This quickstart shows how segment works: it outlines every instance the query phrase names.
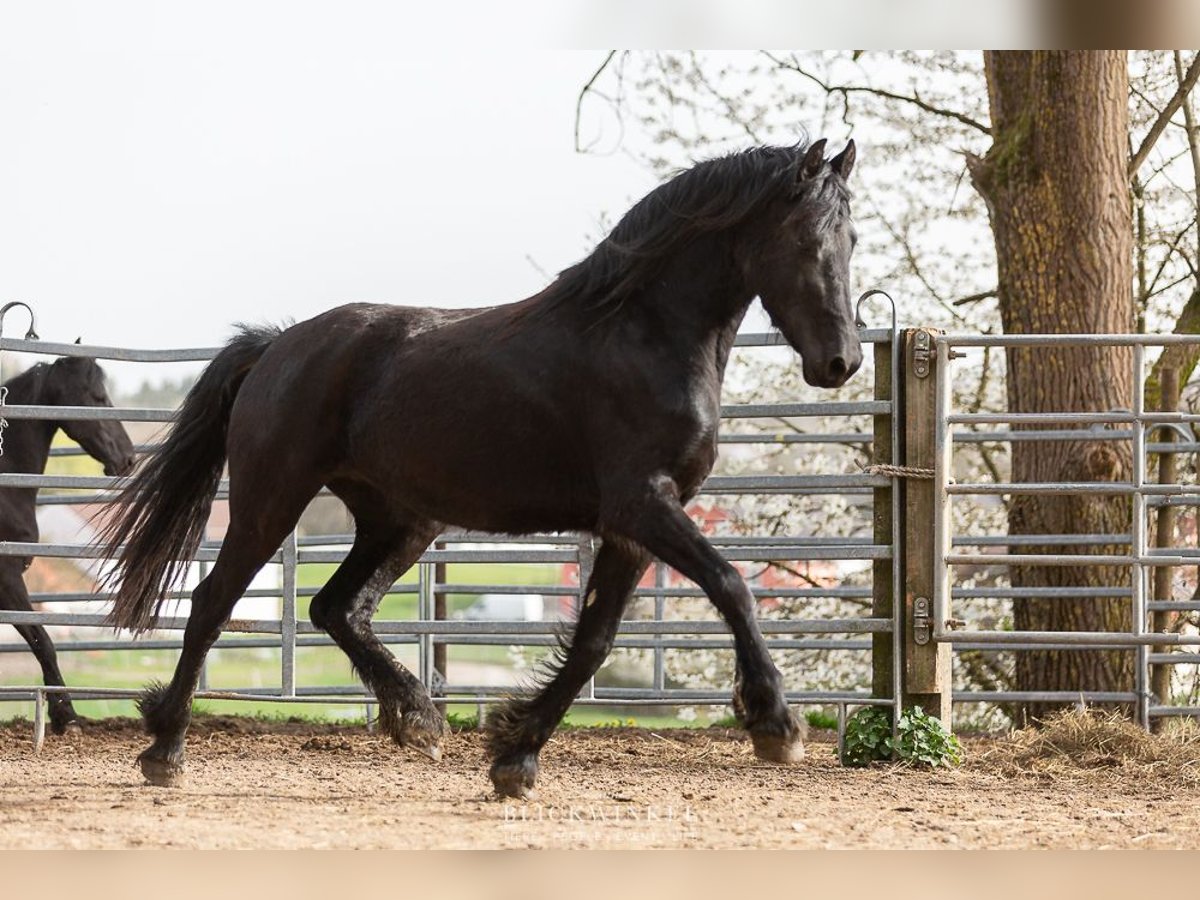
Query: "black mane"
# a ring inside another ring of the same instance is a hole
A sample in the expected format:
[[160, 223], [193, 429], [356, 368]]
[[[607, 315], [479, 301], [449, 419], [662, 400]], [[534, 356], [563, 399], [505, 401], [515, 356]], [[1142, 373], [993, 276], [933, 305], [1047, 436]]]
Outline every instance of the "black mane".
[[41, 394], [49, 366], [45, 363], [37, 363], [29, 368], [7, 379], [0, 386], [7, 389], [6, 403], [36, 403]]
[[63, 357], [51, 362], [39, 362], [27, 369], [5, 380], [2, 385], [10, 391], [6, 402], [21, 402], [26, 403], [37, 402], [35, 398], [40, 397], [48, 379], [57, 372], [61, 375], [61, 366], [75, 366], [85, 369], [87, 378], [96, 377], [102, 386], [107, 380], [106, 373], [93, 359], [85, 357]]
[[[583, 302], [596, 308], [621, 301], [648, 279], [666, 256], [697, 236], [734, 227], [759, 213], [773, 199], [795, 193], [798, 169], [809, 146], [802, 143], [789, 147], [757, 147], [702, 162], [679, 173], [638, 201], [588, 257], [561, 272], [549, 290], [557, 301]], [[849, 193], [839, 178], [824, 179], [817, 197], [830, 201], [847, 200]], [[834, 218], [828, 214], [817, 219], [817, 226], [824, 229]], [[839, 202], [828, 202], [830, 212], [837, 212], [843, 205]]]

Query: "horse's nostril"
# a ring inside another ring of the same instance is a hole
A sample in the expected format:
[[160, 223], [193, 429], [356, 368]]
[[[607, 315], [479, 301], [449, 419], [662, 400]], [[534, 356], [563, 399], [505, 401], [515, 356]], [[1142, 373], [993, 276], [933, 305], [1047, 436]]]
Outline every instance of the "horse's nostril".
[[840, 356], [836, 356], [828, 363], [827, 372], [831, 379], [836, 379], [843, 378], [847, 375], [849, 370], [846, 362], [844, 358]]

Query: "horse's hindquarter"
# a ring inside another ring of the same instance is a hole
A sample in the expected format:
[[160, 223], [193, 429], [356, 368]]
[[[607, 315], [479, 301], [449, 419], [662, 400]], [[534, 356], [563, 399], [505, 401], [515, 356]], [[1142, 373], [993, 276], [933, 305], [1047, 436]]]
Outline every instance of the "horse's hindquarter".
[[505, 329], [503, 315], [482, 314], [408, 337], [386, 355], [360, 396], [353, 397], [354, 414], [349, 424], [347, 465], [408, 509], [421, 516], [464, 527], [512, 532], [593, 527], [597, 504], [593, 463], [584, 437], [588, 398], [579, 353], [541, 328]]

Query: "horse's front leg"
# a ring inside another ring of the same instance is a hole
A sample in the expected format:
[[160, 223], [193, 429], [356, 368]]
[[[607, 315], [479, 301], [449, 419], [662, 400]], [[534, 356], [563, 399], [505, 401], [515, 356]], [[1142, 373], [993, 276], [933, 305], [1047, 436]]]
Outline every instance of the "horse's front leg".
[[[15, 628], [30, 647], [42, 670], [44, 684], [48, 686], [64, 686], [64, 680], [58, 665], [55, 648], [45, 628], [39, 625], [22, 625]], [[22, 575], [21, 563], [17, 558], [7, 557], [0, 561], [0, 609], [29, 612], [33, 609]], [[56, 735], [79, 731], [79, 720], [68, 694], [54, 691], [48, 695], [51, 729]]]
[[662, 475], [635, 501], [619, 507], [621, 531], [701, 587], [731, 628], [735, 643], [737, 674], [733, 709], [751, 737], [757, 757], [774, 762], [794, 762], [803, 757], [803, 730], [787, 706], [780, 673], [772, 662], [756, 619], [754, 597], [736, 569], [722, 558], [687, 515], [680, 502], [678, 489], [672, 479]]
[[634, 589], [649, 563], [649, 555], [639, 546], [621, 538], [606, 538], [596, 557], [584, 594], [584, 601], [571, 641], [560, 651], [557, 670], [538, 694], [527, 699], [515, 699], [494, 710], [487, 723], [487, 743], [492, 762], [490, 775], [498, 795], [525, 798], [532, 797], [538, 769], [538, 754], [584, 685], [595, 673], [611, 651], [623, 612]]

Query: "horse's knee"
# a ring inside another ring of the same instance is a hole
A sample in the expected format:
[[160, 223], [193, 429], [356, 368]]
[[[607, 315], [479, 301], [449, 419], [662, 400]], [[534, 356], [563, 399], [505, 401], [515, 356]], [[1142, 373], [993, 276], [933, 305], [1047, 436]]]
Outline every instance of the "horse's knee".
[[722, 568], [715, 580], [713, 587], [713, 599], [726, 606], [731, 612], [735, 612], [753, 615], [755, 606], [753, 595], [742, 576], [731, 566], [727, 568]]
[[315, 627], [327, 632], [336, 624], [336, 615], [329, 602], [318, 595], [310, 604], [309, 615], [310, 620]]
[[615, 641], [615, 633], [606, 631], [605, 633], [589, 633], [585, 635], [578, 635], [576, 640], [572, 644], [569, 655], [577, 658], [582, 662], [596, 667], [605, 660], [612, 651]]

